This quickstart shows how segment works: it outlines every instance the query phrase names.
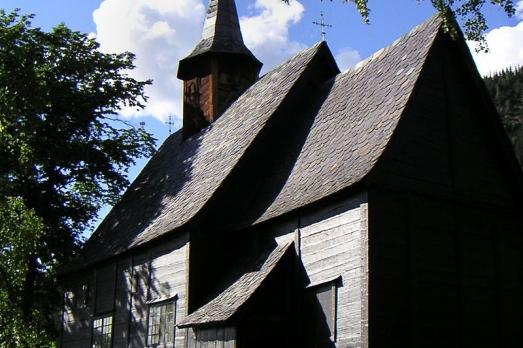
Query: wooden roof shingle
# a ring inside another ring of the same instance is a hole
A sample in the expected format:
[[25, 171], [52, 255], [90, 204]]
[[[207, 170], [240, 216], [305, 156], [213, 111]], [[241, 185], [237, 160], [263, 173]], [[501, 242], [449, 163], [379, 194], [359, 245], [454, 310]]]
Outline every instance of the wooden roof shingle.
[[417, 27], [391, 45], [377, 52], [357, 67], [337, 76], [318, 112], [313, 115], [314, 119], [309, 133], [298, 157], [285, 184], [276, 198], [256, 222], [265, 221], [328, 196], [359, 182], [370, 172], [380, 157], [392, 136], [411, 95], [441, 24], [439, 18], [435, 16]]
[[[250, 146], [292, 91], [305, 82], [303, 77], [326, 62], [325, 56], [333, 58], [325, 43], [319, 43], [295, 56], [261, 78], [236, 101], [216, 122], [192, 137], [182, 142], [181, 130], [167, 139], [85, 245], [81, 258], [70, 269], [81, 268], [119, 254], [153, 240], [181, 227], [190, 220], [212, 199], [213, 195], [243, 157]], [[436, 36], [440, 32], [441, 22], [437, 17], [433, 17], [386, 48], [379, 51], [358, 67], [325, 82], [326, 98], [312, 114], [302, 116], [313, 118], [310, 130], [282, 188], [262, 213], [252, 223], [262, 222], [303, 207], [362, 181], [375, 165], [391, 138], [412, 93]]]
[[329, 51], [324, 43], [319, 43], [295, 56], [261, 78], [250, 88], [215, 122], [205, 129], [184, 141], [180, 130], [169, 137], [160, 148], [86, 243], [77, 267], [81, 267], [121, 253], [129, 249], [152, 240], [186, 223], [200, 210], [238, 162], [249, 146], [264, 127], [271, 116], [280, 106], [289, 92], [300, 80], [315, 58]]
[[245, 271], [241, 275], [238, 279], [231, 283], [228, 287], [207, 303], [181, 321], [177, 326], [180, 327], [191, 327], [203, 325], [216, 325], [227, 321], [240, 311], [242, 307], [253, 297], [255, 293], [288, 252], [292, 250], [293, 242], [290, 242], [277, 246], [272, 252], [264, 254]]

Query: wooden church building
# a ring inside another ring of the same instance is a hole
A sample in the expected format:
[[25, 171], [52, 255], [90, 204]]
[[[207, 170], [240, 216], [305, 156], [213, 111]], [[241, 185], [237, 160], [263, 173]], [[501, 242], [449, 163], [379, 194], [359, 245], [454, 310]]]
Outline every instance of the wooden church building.
[[184, 81], [183, 128], [168, 138], [87, 242], [80, 257], [63, 272], [64, 304], [61, 319], [61, 347], [283, 348], [430, 347], [520, 347], [523, 341], [522, 237], [523, 227], [523, 174], [462, 36], [454, 39], [443, 31], [440, 19], [433, 17], [353, 69], [341, 74], [325, 41], [301, 52], [260, 78], [261, 64], [243, 42], [234, 0], [210, 0], [201, 42], [179, 65], [178, 77]]

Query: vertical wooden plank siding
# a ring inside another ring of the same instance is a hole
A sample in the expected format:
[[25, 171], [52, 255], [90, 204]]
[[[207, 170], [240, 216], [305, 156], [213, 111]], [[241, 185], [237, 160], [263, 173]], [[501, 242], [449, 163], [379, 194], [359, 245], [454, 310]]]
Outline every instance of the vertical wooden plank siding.
[[[173, 298], [176, 294], [176, 310], [175, 317], [178, 322], [186, 316], [186, 272], [188, 272], [186, 263], [187, 245], [181, 248], [173, 248], [173, 244], [167, 244], [161, 249], [155, 250], [154, 255], [151, 261], [151, 270], [149, 292], [149, 301], [153, 302]], [[186, 330], [175, 328], [175, 347], [185, 347]]]
[[107, 313], [113, 311], [114, 307], [115, 283], [115, 269], [116, 265], [112, 264], [99, 269], [96, 272], [96, 285], [95, 314]]
[[187, 348], [236, 348], [236, 333], [235, 328], [231, 327], [216, 327], [214, 328], [191, 328], [188, 338]]
[[377, 346], [404, 347], [493, 347], [511, 347], [517, 345], [515, 339], [520, 333], [517, 328], [520, 318], [522, 304], [518, 275], [521, 259], [521, 226], [509, 211], [478, 205], [468, 206], [460, 203], [454, 208], [452, 201], [428, 196], [380, 191], [378, 195], [371, 195], [371, 216], [380, 217], [370, 221], [371, 235], [372, 267], [372, 344]]
[[187, 348], [196, 348], [196, 339], [194, 330], [191, 328], [189, 328], [187, 334]]
[[129, 257], [128, 259], [117, 262], [115, 302], [115, 308], [113, 320], [113, 347], [127, 347], [129, 331], [129, 323], [131, 299], [131, 291], [130, 293], [132, 278], [132, 261]]
[[218, 328], [216, 331], [216, 348], [224, 348], [225, 331], [224, 328]]
[[[113, 317], [113, 347], [146, 347], [148, 311], [150, 303], [177, 299], [175, 318], [178, 322], [186, 316], [186, 307], [188, 235], [184, 234], [152, 249], [149, 252], [122, 259], [89, 272], [83, 277], [76, 277], [75, 282], [65, 286], [73, 292], [78, 290], [82, 284], [89, 284], [89, 302], [87, 308], [79, 308], [74, 302], [64, 304], [62, 347], [90, 347], [92, 332], [92, 318], [103, 313], [110, 313]], [[186, 348], [186, 329], [175, 329], [175, 348]]]
[[376, 189], [370, 200], [370, 243], [372, 270], [371, 295], [371, 344], [377, 346], [400, 347], [510, 347], [520, 345], [521, 335], [516, 326], [521, 326], [522, 300], [516, 293], [521, 287], [521, 239], [521, 215], [513, 173], [505, 160], [505, 149], [495, 134], [490, 117], [478, 97], [479, 93], [469, 73], [449, 45], [455, 44], [449, 41], [430, 56], [409, 106], [383, 156], [370, 178]]
[[361, 236], [360, 241], [361, 271], [362, 272], [361, 279], [361, 318], [360, 322], [361, 328], [361, 348], [369, 348], [369, 343], [368, 339], [369, 335], [369, 293], [369, 237], [368, 233], [369, 228], [368, 221], [368, 203], [361, 204], [360, 215], [360, 226]]
[[147, 288], [149, 276], [148, 272], [149, 268], [149, 259], [148, 255], [138, 255], [134, 257], [134, 263], [132, 269], [132, 275], [130, 293], [131, 291], [131, 306], [129, 343], [130, 347], [144, 347], [146, 343], [147, 313]]
[[229, 328], [225, 328], [224, 337], [224, 348], [236, 348], [236, 329], [232, 327], [227, 327]]

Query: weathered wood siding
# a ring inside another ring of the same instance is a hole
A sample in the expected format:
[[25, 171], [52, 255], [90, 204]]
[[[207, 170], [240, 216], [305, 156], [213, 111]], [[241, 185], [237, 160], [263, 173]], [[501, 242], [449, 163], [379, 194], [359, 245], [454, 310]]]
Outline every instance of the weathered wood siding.
[[[175, 320], [179, 321], [186, 316], [186, 308], [187, 294], [188, 234], [183, 234], [172, 240], [151, 248], [150, 250], [89, 271], [82, 276], [72, 277], [71, 281], [66, 284], [66, 290], [76, 292], [79, 287], [87, 281], [90, 285], [89, 305], [85, 308], [78, 308], [72, 303], [65, 303], [63, 315], [63, 322], [62, 347], [90, 347], [92, 332], [92, 319], [101, 314], [111, 314], [113, 318], [113, 329], [112, 333], [113, 347], [146, 347], [148, 311], [149, 304], [176, 298], [176, 307]], [[175, 347], [186, 347], [186, 329], [175, 329]]]
[[132, 293], [128, 290], [132, 288], [132, 280], [131, 276], [132, 272], [132, 260], [128, 258], [117, 263], [115, 310], [113, 320], [113, 343], [114, 347], [126, 347], [129, 339], [129, 326], [131, 298]]
[[215, 327], [217, 328], [212, 328], [190, 329], [188, 336], [188, 348], [236, 348], [236, 329], [232, 327]]
[[370, 253], [371, 347], [512, 347], [521, 336], [520, 332], [522, 303], [521, 296], [521, 224], [514, 215], [502, 209], [479, 205], [469, 206], [430, 196], [379, 190], [369, 196], [370, 234]]
[[[300, 236], [300, 253], [303, 264], [312, 283], [317, 284], [341, 275], [341, 283], [337, 291], [336, 347], [366, 347], [367, 305], [366, 307], [367, 288], [367, 205], [361, 197], [343, 203], [344, 212], [331, 216], [328, 212], [333, 208], [301, 217]], [[317, 220], [321, 215], [321, 220]]]
[[115, 277], [116, 273], [115, 264], [109, 265], [95, 270], [95, 276], [96, 290], [94, 295], [95, 297], [95, 303], [94, 314], [99, 315], [112, 312], [114, 308], [115, 290], [116, 281]]
[[405, 115], [400, 122], [393, 139], [370, 179], [375, 188], [369, 195], [370, 347], [511, 347], [521, 345], [521, 333], [515, 328], [522, 325], [521, 281], [522, 255], [521, 191], [514, 178], [515, 173], [507, 161], [507, 152], [496, 133], [497, 128], [480, 99], [475, 85], [450, 42], [441, 41], [430, 57]]
[[301, 260], [311, 284], [319, 284], [341, 276], [341, 281], [337, 289], [336, 338], [334, 345], [338, 347], [367, 347], [367, 333], [368, 315], [367, 298], [368, 280], [367, 257], [367, 210], [366, 195], [359, 195], [300, 216], [292, 220], [272, 227], [273, 238], [279, 244], [292, 240], [295, 241]]

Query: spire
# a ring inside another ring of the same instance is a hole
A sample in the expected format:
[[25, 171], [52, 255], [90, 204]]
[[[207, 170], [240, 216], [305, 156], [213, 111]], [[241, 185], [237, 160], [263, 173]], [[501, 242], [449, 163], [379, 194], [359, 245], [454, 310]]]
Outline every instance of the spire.
[[184, 139], [196, 133], [218, 119], [237, 98], [250, 86], [257, 80], [262, 64], [244, 44], [241, 32], [236, 6], [234, 0], [210, 0], [201, 40], [189, 56], [180, 61], [178, 71], [178, 78], [184, 81], [183, 135]]
[[180, 61], [178, 72], [178, 78], [183, 79], [187, 74], [186, 70], [190, 69], [191, 63], [201, 57], [210, 53], [214, 53], [231, 54], [243, 56], [253, 65], [260, 68], [262, 64], [244, 44], [241, 32], [236, 6], [234, 0], [209, 0], [209, 4], [205, 21], [201, 40], [187, 57]]

